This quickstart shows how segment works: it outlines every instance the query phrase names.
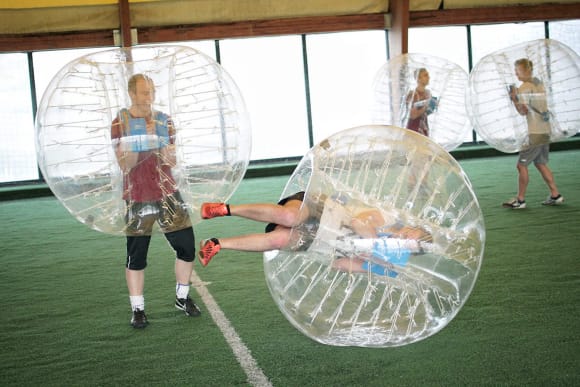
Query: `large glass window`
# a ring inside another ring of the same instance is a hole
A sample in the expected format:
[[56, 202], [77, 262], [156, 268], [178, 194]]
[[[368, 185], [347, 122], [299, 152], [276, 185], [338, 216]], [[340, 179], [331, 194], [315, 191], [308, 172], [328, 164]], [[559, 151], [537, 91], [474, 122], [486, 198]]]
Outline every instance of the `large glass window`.
[[314, 141], [316, 143], [337, 132], [348, 128], [367, 124], [371, 122], [372, 88], [374, 78], [378, 70], [385, 64], [387, 59], [386, 46], [386, 36], [384, 31], [365, 31], [312, 35], [307, 37], [307, 49]]
[[580, 56], [580, 20], [567, 20], [569, 21], [549, 22], [549, 34], [551, 39], [555, 39], [571, 48]]
[[19, 53], [15, 54], [0, 54], [0, 72], [3, 76], [0, 86], [0, 183], [34, 180], [39, 178], [35, 148], [33, 116], [31, 98], [27, 55]]
[[468, 55], [467, 28], [463, 26], [455, 26], [451, 27], [434, 27], [412, 28], [409, 29], [408, 41], [409, 53], [421, 53], [444, 58], [460, 66], [467, 72], [469, 72]]
[[202, 40], [198, 41], [194, 41], [184, 42], [172, 43], [175, 45], [180, 45], [190, 47], [201, 52], [215, 60], [216, 58], [216, 48], [215, 40]]
[[472, 58], [474, 67], [480, 59], [487, 55], [499, 50], [518, 44], [533, 40], [541, 39], [545, 38], [545, 30], [543, 22], [532, 22], [528, 23], [516, 24], [512, 23], [508, 24], [478, 25], [471, 27], [472, 53]]
[[273, 37], [229, 40], [220, 41], [221, 64], [232, 77], [240, 88], [250, 114], [252, 133], [252, 160], [270, 159], [303, 155], [309, 149], [308, 138], [308, 126], [306, 108], [306, 99], [301, 40], [300, 36], [284, 36], [282, 37]]
[[37, 104], [39, 104], [49, 84], [61, 69], [70, 62], [90, 53], [106, 50], [107, 48], [94, 48], [90, 49], [76, 49], [66, 50], [44, 51], [33, 53], [33, 58], [35, 81], [37, 100]]

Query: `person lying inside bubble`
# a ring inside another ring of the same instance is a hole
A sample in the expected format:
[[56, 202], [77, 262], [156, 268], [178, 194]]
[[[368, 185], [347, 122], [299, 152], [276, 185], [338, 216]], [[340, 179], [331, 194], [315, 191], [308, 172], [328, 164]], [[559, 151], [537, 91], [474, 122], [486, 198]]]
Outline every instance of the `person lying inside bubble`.
[[237, 216], [268, 223], [264, 233], [259, 233], [221, 238], [214, 237], [202, 241], [199, 251], [199, 259], [203, 266], [207, 266], [211, 259], [222, 249], [243, 251], [264, 252], [289, 248], [293, 250], [306, 250], [336, 257], [331, 266], [339, 271], [356, 272], [372, 272], [379, 275], [395, 276], [392, 265], [405, 265], [411, 255], [423, 254], [432, 244], [433, 239], [430, 233], [423, 228], [409, 225], [404, 225], [393, 216], [350, 199], [347, 194], [335, 194], [329, 197], [324, 194], [306, 196], [305, 192], [301, 191], [280, 200], [278, 204], [270, 203], [231, 204], [221, 203], [203, 203], [201, 207], [201, 218], [206, 219], [225, 216]]

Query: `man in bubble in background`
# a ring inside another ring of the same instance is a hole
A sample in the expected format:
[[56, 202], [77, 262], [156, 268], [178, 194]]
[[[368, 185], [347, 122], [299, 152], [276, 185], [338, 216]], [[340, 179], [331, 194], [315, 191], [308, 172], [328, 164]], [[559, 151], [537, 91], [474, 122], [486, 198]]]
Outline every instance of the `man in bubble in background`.
[[514, 209], [521, 209], [526, 208], [525, 196], [529, 181], [529, 164], [533, 162], [550, 190], [550, 196], [541, 204], [549, 206], [563, 204], [564, 198], [559, 192], [552, 172], [548, 165], [551, 126], [550, 122], [551, 118], [548, 110], [544, 85], [539, 79], [533, 76], [533, 62], [526, 58], [522, 58], [515, 61], [515, 73], [518, 79], [522, 84], [517, 88], [512, 84], [509, 89], [510, 98], [519, 115], [526, 116], [528, 131], [528, 144], [520, 151], [517, 163], [518, 177], [518, 191], [517, 196], [503, 203], [503, 207]]
[[132, 103], [130, 109], [122, 109], [112, 124], [111, 134], [116, 156], [123, 175], [123, 198], [126, 203], [126, 247], [127, 251], [125, 271], [132, 312], [131, 325], [135, 328], [144, 328], [149, 324], [145, 313], [144, 290], [144, 270], [147, 265], [147, 256], [153, 227], [156, 221], [176, 254], [175, 266], [176, 286], [176, 296], [175, 307], [184, 311], [187, 316], [198, 316], [202, 313], [189, 295], [190, 282], [195, 254], [195, 246], [194, 233], [188, 213], [177, 189], [177, 185], [170, 169], [176, 165], [175, 144], [175, 129], [169, 116], [152, 108], [155, 97], [155, 87], [152, 79], [143, 74], [135, 74], [128, 80], [128, 92]]

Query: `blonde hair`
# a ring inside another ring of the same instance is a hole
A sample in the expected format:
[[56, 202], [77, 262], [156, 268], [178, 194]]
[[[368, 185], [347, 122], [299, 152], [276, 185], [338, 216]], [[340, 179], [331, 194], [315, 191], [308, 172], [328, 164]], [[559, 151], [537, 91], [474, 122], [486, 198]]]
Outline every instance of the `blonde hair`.
[[423, 72], [427, 72], [427, 69], [424, 67], [420, 67], [422, 68], [419, 68], [414, 71], [414, 75], [415, 79], [418, 79], [421, 73]]
[[152, 79], [146, 75], [138, 73], [131, 76], [129, 80], [128, 81], [128, 91], [131, 92], [135, 93], [136, 91], [136, 85], [138, 80], [144, 80], [149, 83], [154, 90], [154, 84]]
[[516, 67], [521, 66], [527, 70], [533, 71], [533, 62], [530, 60], [526, 58], [520, 58], [514, 62], [514, 66]]

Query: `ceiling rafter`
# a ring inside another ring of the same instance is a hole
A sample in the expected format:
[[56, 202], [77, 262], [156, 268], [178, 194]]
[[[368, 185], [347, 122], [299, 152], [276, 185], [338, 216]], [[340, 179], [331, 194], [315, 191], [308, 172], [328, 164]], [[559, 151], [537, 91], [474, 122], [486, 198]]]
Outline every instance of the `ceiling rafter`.
[[[390, 28], [390, 14], [379, 13], [337, 16], [319, 16], [222, 23], [138, 28], [137, 35], [139, 44], [211, 39], [219, 39], [264, 36], [361, 30], [377, 30]], [[580, 7], [576, 4], [551, 4], [453, 9], [443, 9], [431, 11], [409, 11], [409, 27], [417, 27], [515, 22], [576, 19], [580, 19]], [[16, 52], [57, 49], [93, 47], [109, 47], [115, 45], [113, 30], [108, 30], [37, 34], [0, 34], [0, 52]], [[126, 18], [125, 14], [120, 13], [121, 18]], [[129, 45], [130, 40], [122, 44]]]

